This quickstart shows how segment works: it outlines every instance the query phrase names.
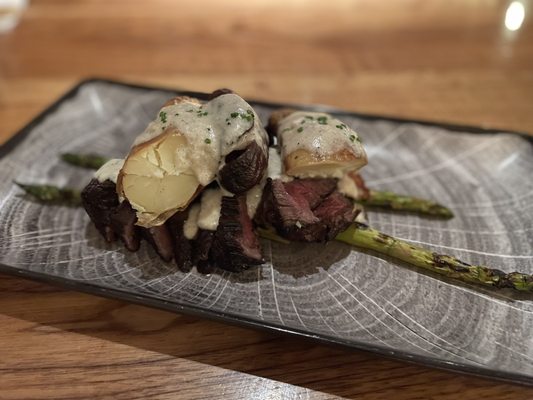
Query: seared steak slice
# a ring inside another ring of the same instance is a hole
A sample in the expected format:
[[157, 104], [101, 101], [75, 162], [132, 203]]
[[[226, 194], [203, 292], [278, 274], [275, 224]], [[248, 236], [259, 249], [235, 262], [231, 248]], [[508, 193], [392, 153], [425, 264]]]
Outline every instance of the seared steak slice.
[[334, 179], [308, 179], [295, 179], [289, 182], [283, 184], [286, 191], [295, 199], [305, 200], [311, 210], [315, 209], [322, 201], [322, 200], [335, 191], [337, 184]]
[[350, 200], [338, 192], [334, 192], [324, 199], [324, 200], [313, 212], [327, 228], [326, 233], [326, 240], [333, 240], [338, 234], [346, 229], [354, 220], [358, 212]]
[[225, 164], [219, 172], [220, 183], [225, 189], [235, 194], [240, 194], [244, 193], [259, 183], [263, 177], [267, 166], [268, 160], [267, 155], [261, 147], [254, 141], [249, 144], [245, 149], [233, 151], [225, 157]]
[[192, 268], [193, 264], [192, 259], [192, 243], [185, 236], [183, 227], [188, 215], [188, 210], [178, 212], [168, 219], [166, 223], [168, 226], [172, 239], [175, 261], [179, 269], [184, 272], [189, 272]]
[[221, 213], [217, 230], [214, 235], [214, 239], [212, 245], [210, 255], [210, 259], [214, 262], [221, 268], [229, 271], [238, 272], [248, 268], [249, 266], [263, 263], [259, 239], [254, 231], [252, 222], [248, 215], [245, 196], [233, 197], [222, 197]]
[[354, 220], [356, 213], [351, 202], [335, 190], [336, 182], [331, 179], [305, 179], [286, 182], [268, 179], [263, 194], [260, 206], [255, 218], [258, 224], [266, 227], [273, 226], [280, 236], [293, 241], [316, 242], [323, 242], [333, 238]]
[[170, 261], [173, 256], [172, 240], [166, 226], [153, 227], [148, 229], [139, 227], [135, 225], [137, 218], [135, 212], [128, 201], [120, 203], [116, 191], [116, 184], [109, 180], [101, 182], [93, 178], [88, 185], [82, 190], [82, 203], [90, 218], [100, 232], [108, 242], [114, 241], [118, 236], [124, 243], [126, 248], [131, 251], [136, 251], [139, 249], [141, 236], [145, 238], [154, 248], [164, 261]]
[[135, 251], [139, 249], [141, 236], [151, 244], [162, 259], [169, 262], [173, 257], [181, 271], [190, 271], [194, 264], [201, 273], [211, 273], [215, 265], [230, 271], [242, 271], [252, 265], [257, 265], [263, 263], [259, 240], [253, 229], [253, 224], [247, 213], [246, 196], [223, 197], [218, 228], [216, 232], [200, 230], [195, 240], [189, 240], [185, 237], [183, 229], [189, 211], [176, 212], [164, 225], [150, 228], [143, 228], [135, 225], [137, 218], [134, 210], [128, 201], [119, 202], [114, 183], [110, 181], [100, 183], [95, 179], [84, 189], [82, 197], [83, 204], [91, 219], [105, 238], [110, 241], [120, 238], [128, 250]]
[[307, 242], [322, 242], [326, 241], [328, 228], [321, 220], [317, 222], [312, 224], [298, 226], [296, 225], [285, 228], [282, 232], [278, 232], [281, 236], [287, 239], [292, 241]]
[[137, 218], [134, 210], [128, 201], [123, 201], [112, 213], [110, 218], [111, 222], [111, 226], [113, 230], [123, 242], [126, 248], [131, 251], [137, 251], [140, 246], [140, 231], [139, 227], [135, 225]]
[[166, 224], [149, 228], [140, 228], [142, 235], [152, 246], [163, 260], [167, 262], [171, 261], [173, 259], [174, 255], [173, 241], [168, 227]]
[[299, 196], [293, 197], [287, 191], [284, 183], [280, 180], [272, 180], [269, 177], [263, 191], [261, 202], [256, 215], [257, 221], [262, 225], [275, 227], [278, 231], [282, 232], [286, 229], [296, 225], [310, 225], [318, 222], [318, 218], [314, 216], [305, 197]]
[[199, 230], [198, 234], [196, 238], [193, 243], [192, 254], [193, 264], [197, 266], [197, 268], [200, 272], [207, 273], [211, 271], [213, 263], [211, 263], [209, 257], [215, 234], [214, 231], [203, 230]]
[[111, 215], [119, 205], [118, 197], [116, 193], [116, 186], [112, 181], [108, 180], [101, 182], [93, 178], [81, 193], [82, 204], [90, 218], [107, 242], [111, 242], [116, 240], [116, 236], [111, 226]]

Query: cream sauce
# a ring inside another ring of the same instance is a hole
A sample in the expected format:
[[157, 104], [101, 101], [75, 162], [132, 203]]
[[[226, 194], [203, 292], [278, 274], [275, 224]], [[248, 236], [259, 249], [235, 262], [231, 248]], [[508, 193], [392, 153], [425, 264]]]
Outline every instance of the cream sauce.
[[[218, 188], [216, 189], [207, 189], [202, 192], [200, 202], [190, 207], [189, 216], [184, 225], [184, 234], [187, 239], [191, 239], [195, 237], [199, 229], [212, 231], [216, 231], [219, 221], [221, 210], [221, 202], [224, 195], [223, 189]], [[260, 184], [247, 191], [246, 198], [248, 215], [253, 218], [260, 202], [265, 181]]]
[[338, 191], [346, 196], [355, 200], [359, 200], [363, 194], [363, 193], [358, 187], [352, 178], [348, 174], [344, 174], [341, 179], [339, 179], [337, 183], [337, 187]]
[[[212, 231], [216, 231], [219, 221], [221, 210], [222, 197], [225, 196], [223, 189], [219, 188], [215, 189], [207, 189], [202, 192], [200, 202], [193, 205], [190, 209], [188, 218], [184, 225], [184, 234], [187, 239], [191, 239], [195, 237], [199, 229]], [[246, 194], [247, 211], [250, 218], [253, 218], [260, 202], [265, 181], [264, 181], [249, 190]]]
[[270, 147], [269, 150], [268, 168], [267, 171], [268, 177], [274, 179], [279, 179], [283, 173], [281, 157], [279, 153], [276, 148]]
[[246, 198], [247, 212], [251, 220], [254, 217], [262, 197], [263, 189], [265, 182], [264, 181], [250, 189], [246, 194]]
[[354, 222], [359, 222], [364, 224], [368, 224], [368, 220], [367, 217], [366, 212], [363, 206], [358, 204], [354, 204], [354, 209], [358, 210], [359, 212], [354, 220]]
[[198, 232], [198, 223], [197, 223], [200, 210], [200, 204], [193, 204], [189, 209], [188, 217], [183, 226], [184, 235], [189, 241], [195, 238]]
[[283, 163], [280, 154], [276, 148], [270, 146], [269, 151], [269, 156], [268, 163], [267, 176], [272, 179], [280, 179], [285, 182], [291, 181], [293, 178], [286, 175], [284, 173]]
[[124, 163], [124, 159], [111, 159], [98, 169], [94, 174], [94, 178], [101, 182], [108, 180], [112, 181], [116, 184], [119, 172], [122, 168]]
[[204, 104], [192, 99], [185, 99], [176, 104], [167, 105], [161, 109], [156, 120], [150, 123], [144, 132], [135, 139], [133, 146], [137, 146], [158, 137], [164, 132], [173, 128], [178, 131], [187, 140], [187, 145], [177, 148], [174, 155], [174, 164], [185, 173], [190, 173], [195, 176], [201, 185], [206, 186], [214, 180], [219, 170], [224, 164], [224, 157], [233, 151], [242, 149], [252, 142], [256, 142], [267, 152], [268, 137], [260, 122], [259, 118], [250, 105], [236, 94], [224, 94]]
[[202, 193], [200, 211], [198, 217], [197, 224], [199, 228], [206, 230], [214, 231], [217, 229], [221, 211], [222, 191], [219, 189], [207, 189]]

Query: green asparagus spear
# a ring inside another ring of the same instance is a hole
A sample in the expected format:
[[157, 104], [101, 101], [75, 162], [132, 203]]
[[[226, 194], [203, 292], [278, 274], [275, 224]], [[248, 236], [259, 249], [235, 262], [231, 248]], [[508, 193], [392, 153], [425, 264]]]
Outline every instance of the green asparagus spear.
[[423, 269], [465, 282], [499, 288], [512, 288], [519, 291], [533, 292], [533, 275], [516, 272], [506, 273], [502, 271], [484, 266], [469, 265], [451, 256], [441, 255], [392, 237], [359, 223], [354, 223], [346, 230], [337, 236], [336, 240], [361, 248], [373, 250], [381, 254], [387, 255]]
[[34, 197], [41, 202], [48, 204], [75, 206], [81, 205], [81, 193], [77, 190], [69, 188], [61, 188], [50, 185], [44, 185], [24, 184], [17, 182], [13, 182], [27, 193]]
[[72, 165], [90, 169], [98, 169], [108, 161], [106, 158], [95, 154], [83, 154], [69, 153], [65, 153], [60, 156], [62, 160]]
[[414, 197], [406, 196], [386, 191], [378, 191], [370, 190], [369, 198], [365, 200], [359, 200], [358, 202], [368, 208], [375, 208], [409, 212], [420, 214], [428, 215], [445, 219], [449, 219], [453, 218], [453, 213], [447, 208], [435, 202]]

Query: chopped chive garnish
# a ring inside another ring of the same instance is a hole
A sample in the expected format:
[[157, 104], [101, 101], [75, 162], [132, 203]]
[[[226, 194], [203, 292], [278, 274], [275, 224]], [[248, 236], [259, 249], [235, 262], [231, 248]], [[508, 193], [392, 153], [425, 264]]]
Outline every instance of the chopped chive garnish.
[[306, 115], [305, 118], [311, 120], [315, 119], [311, 116], [307, 115]]
[[209, 138], [207, 138], [203, 141], [207, 144], [211, 144], [211, 139]]
[[[252, 110], [249, 109], [245, 111], [247, 112], [232, 112], [230, 115], [230, 117], [234, 119], [238, 117], [248, 121], [252, 121], [254, 119], [254, 115]], [[228, 118], [225, 120], [227, 121], [230, 119]]]
[[159, 114], [159, 116], [161, 120], [162, 123], [166, 123], [167, 121], [167, 113], [163, 111], [162, 110]]
[[322, 116], [317, 118], [318, 123], [322, 125], [326, 125], [327, 123], [327, 118], [326, 116]]
[[246, 120], [247, 121], [252, 121], [254, 118], [254, 116], [250, 109], [245, 112], [247, 113], [232, 113], [232, 118], [234, 114], [236, 114], [236, 116], [238, 116], [242, 119]]
[[301, 133], [303, 131], [303, 127], [299, 127], [297, 130], [297, 132]]

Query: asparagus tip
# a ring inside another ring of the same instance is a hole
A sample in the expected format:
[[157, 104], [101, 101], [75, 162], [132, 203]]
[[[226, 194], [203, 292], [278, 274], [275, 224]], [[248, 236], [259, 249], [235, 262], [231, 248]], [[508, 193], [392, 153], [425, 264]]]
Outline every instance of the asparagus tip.
[[446, 207], [433, 201], [386, 191], [378, 191], [370, 190], [370, 194], [368, 198], [360, 201], [363, 205], [369, 208], [373, 208], [404, 212], [415, 213], [421, 215], [425, 215], [443, 219], [450, 219], [454, 217], [454, 215], [452, 211]]
[[71, 165], [84, 168], [93, 169], [98, 169], [109, 160], [106, 158], [96, 154], [89, 153], [85, 154], [71, 153], [66, 152], [59, 155], [60, 159], [65, 162]]

